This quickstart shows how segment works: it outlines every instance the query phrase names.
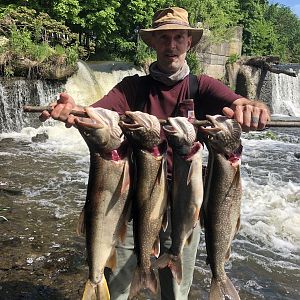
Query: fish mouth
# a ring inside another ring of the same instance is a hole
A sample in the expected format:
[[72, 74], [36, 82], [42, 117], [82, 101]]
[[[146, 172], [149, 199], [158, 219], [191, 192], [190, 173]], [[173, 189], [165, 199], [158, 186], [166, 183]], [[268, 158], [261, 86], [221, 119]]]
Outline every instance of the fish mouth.
[[131, 116], [126, 113], [128, 112], [125, 112], [125, 116], [124, 114], [120, 119], [120, 121], [119, 123], [122, 128], [133, 130], [136, 130], [142, 127], [142, 125], [136, 120]]
[[175, 134], [177, 132], [175, 128], [171, 125], [164, 125], [163, 127], [164, 131], [168, 133], [169, 134]]
[[210, 126], [204, 127], [203, 126], [199, 127], [199, 130], [205, 134], [209, 135], [207, 136], [210, 137], [215, 137], [218, 132], [222, 131], [222, 128], [219, 126], [220, 122], [223, 122], [225, 117], [220, 115], [213, 116], [209, 115], [206, 115], [206, 119], [212, 124]]
[[168, 118], [168, 124], [164, 125], [163, 127], [166, 132], [170, 134], [174, 134], [182, 131], [182, 130], [175, 120], [172, 118]]
[[160, 128], [160, 124], [158, 119], [154, 116], [138, 111], [127, 111], [126, 110], [125, 115], [120, 122], [120, 126], [126, 129], [131, 130], [138, 130], [144, 128], [147, 130], [153, 130], [158, 132], [159, 135]]
[[80, 118], [76, 119], [76, 124], [81, 127], [83, 127], [87, 130], [91, 130], [95, 129], [95, 130], [99, 129], [103, 129], [109, 125], [107, 121], [97, 112], [95, 108], [90, 107], [86, 107], [85, 110], [88, 116], [88, 118]]

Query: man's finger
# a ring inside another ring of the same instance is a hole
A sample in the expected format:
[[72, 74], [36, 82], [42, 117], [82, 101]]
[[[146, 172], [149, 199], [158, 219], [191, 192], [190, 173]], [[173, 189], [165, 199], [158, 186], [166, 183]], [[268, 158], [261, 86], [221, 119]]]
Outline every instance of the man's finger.
[[51, 117], [50, 113], [47, 111], [43, 111], [39, 117], [39, 119], [41, 122], [45, 122], [47, 120]]
[[224, 115], [229, 118], [233, 118], [234, 116], [234, 112], [231, 108], [227, 107], [224, 107], [223, 110]]
[[243, 125], [244, 123], [244, 106], [240, 105], [237, 105], [235, 109], [234, 117], [238, 122], [239, 124]]

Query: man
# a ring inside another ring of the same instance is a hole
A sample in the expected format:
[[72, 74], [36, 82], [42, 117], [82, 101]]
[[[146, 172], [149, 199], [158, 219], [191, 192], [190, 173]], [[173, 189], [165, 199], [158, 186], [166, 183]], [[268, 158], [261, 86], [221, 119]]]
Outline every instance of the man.
[[[234, 93], [220, 82], [206, 75], [198, 76], [195, 104], [184, 100], [191, 98], [189, 68], [185, 59], [188, 50], [200, 41], [203, 30], [198, 28], [192, 28], [189, 24], [187, 11], [176, 6], [158, 11], [153, 18], [152, 28], [140, 30], [140, 35], [143, 41], [155, 50], [157, 55], [157, 61], [150, 65], [150, 75], [138, 77], [138, 75], [126, 77], [105, 96], [93, 105], [116, 111], [121, 114], [129, 110], [142, 110], [161, 119], [179, 115], [188, 116], [189, 111], [195, 110], [195, 115], [199, 119], [207, 114], [224, 114], [230, 118], [235, 118], [242, 126], [245, 131], [264, 128], [270, 118], [269, 111], [265, 104], [258, 101], [252, 101]], [[160, 271], [161, 297], [166, 300], [177, 299], [188, 299], [188, 295], [192, 282], [193, 272], [200, 235], [200, 227], [196, 226], [190, 246], [184, 248], [183, 259], [183, 279], [179, 287], [173, 279], [170, 272], [167, 268]], [[110, 291], [112, 299], [127, 299], [132, 272], [135, 267], [136, 260], [133, 254], [133, 237], [129, 234], [125, 245], [118, 247], [117, 252], [118, 268], [109, 278]], [[51, 117], [64, 122], [68, 128], [76, 124], [76, 117], [70, 114], [71, 109], [82, 110], [68, 94], [62, 93], [52, 112], [43, 112], [40, 118], [43, 121]], [[169, 158], [169, 167], [172, 162]], [[164, 244], [161, 248], [164, 252]]]

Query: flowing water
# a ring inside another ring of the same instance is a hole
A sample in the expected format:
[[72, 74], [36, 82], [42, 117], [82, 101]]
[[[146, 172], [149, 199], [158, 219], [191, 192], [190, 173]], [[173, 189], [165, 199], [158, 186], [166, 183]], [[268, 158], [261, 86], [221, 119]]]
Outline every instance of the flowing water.
[[[79, 299], [88, 273], [86, 259], [84, 238], [76, 235], [76, 224], [84, 202], [88, 177], [89, 159], [88, 150], [82, 138], [74, 128], [68, 129], [58, 122], [48, 121], [44, 124], [36, 126], [21, 126], [22, 130], [4, 130], [0, 135], [0, 247], [1, 254], [0, 269], [0, 299]], [[226, 267], [226, 271], [239, 292], [241, 299], [299, 299], [300, 290], [300, 129], [279, 128], [266, 130], [262, 132], [243, 134], [244, 151], [243, 155], [242, 172], [244, 191], [241, 218], [241, 228], [232, 246], [232, 255]], [[211, 274], [206, 262], [204, 235], [202, 234], [198, 252], [190, 300], [207, 299], [209, 289]], [[38, 141], [34, 138], [38, 135], [42, 138]], [[44, 139], [45, 134], [50, 138]]]

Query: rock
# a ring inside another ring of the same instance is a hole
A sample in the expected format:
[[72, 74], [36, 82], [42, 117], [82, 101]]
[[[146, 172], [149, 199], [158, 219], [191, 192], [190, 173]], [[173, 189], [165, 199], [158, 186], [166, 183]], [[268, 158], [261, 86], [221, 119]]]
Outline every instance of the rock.
[[48, 134], [44, 132], [45, 133], [38, 134], [30, 139], [32, 140], [30, 141], [35, 142], [43, 142], [47, 141], [48, 137], [49, 138]]

